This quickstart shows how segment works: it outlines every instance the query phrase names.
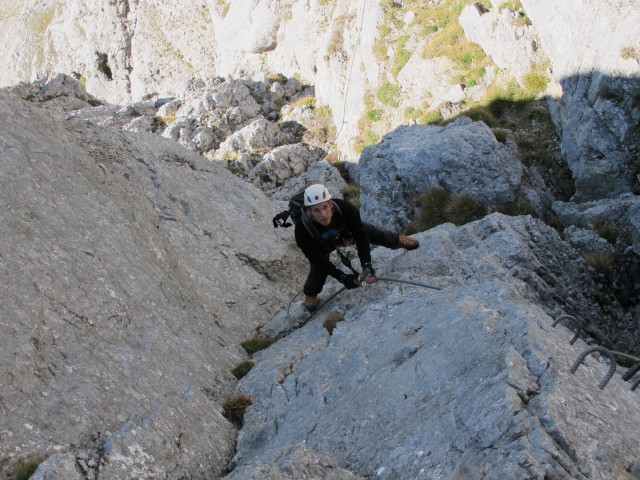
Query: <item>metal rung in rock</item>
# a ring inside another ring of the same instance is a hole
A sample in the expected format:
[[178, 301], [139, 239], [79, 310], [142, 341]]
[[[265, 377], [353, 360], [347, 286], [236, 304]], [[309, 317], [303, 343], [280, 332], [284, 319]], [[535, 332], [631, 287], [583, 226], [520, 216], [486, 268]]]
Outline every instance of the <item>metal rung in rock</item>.
[[573, 375], [580, 365], [589, 354], [596, 352], [598, 352], [609, 359], [609, 370], [598, 386], [601, 390], [604, 389], [607, 384], [613, 376], [615, 374], [617, 362], [614, 354], [610, 351], [604, 347], [596, 346], [597, 347], [592, 347], [582, 352], [570, 370]]

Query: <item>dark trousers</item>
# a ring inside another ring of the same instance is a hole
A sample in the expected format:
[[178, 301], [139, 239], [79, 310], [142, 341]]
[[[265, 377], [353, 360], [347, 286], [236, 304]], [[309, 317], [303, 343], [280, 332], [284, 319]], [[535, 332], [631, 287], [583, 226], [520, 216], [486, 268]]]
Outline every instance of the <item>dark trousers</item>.
[[[368, 237], [371, 244], [392, 248], [397, 246], [399, 238], [398, 234], [375, 226], [367, 223], [363, 222], [364, 229]], [[328, 274], [325, 270], [314, 264], [310, 264], [310, 270], [305, 283], [303, 291], [306, 296], [316, 296], [321, 292], [326, 281]]]

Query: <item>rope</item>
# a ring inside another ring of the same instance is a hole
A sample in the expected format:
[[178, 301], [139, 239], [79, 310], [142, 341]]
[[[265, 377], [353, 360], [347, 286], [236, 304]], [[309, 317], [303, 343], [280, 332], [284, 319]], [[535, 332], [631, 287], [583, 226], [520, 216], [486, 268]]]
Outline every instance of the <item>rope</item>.
[[442, 290], [441, 288], [428, 285], [416, 282], [387, 278], [376, 277], [378, 281], [383, 281], [400, 283], [418, 286], [431, 289], [438, 290]]
[[340, 128], [333, 141], [332, 146], [336, 143], [339, 136], [345, 124], [346, 109], [346, 105], [349, 87], [351, 82], [351, 77], [356, 57], [356, 52], [361, 40], [361, 34], [363, 26], [364, 20], [364, 16], [366, 4], [366, 0], [364, 0], [363, 5], [359, 29], [356, 43], [354, 47], [352, 59], [347, 80], [345, 87], [345, 92], [343, 102], [342, 120]]
[[361, 33], [363, 28], [366, 4], [366, 0], [364, 0], [356, 44], [355, 44], [349, 72], [345, 86], [345, 90], [343, 99], [342, 118], [341, 124], [333, 140], [326, 148], [326, 156], [336, 144], [346, 122], [345, 120], [346, 112], [346, 106], [349, 88], [354, 65], [355, 64], [356, 52], [361, 40]]
[[[326, 305], [334, 298], [340, 293], [346, 289], [346, 287], [342, 287], [342, 288], [333, 294], [324, 302], [313, 312], [304, 320], [298, 323], [295, 328], [299, 328], [303, 326], [307, 323]], [[396, 282], [411, 285], [419, 286], [425, 288], [437, 290], [441, 290], [441, 288], [428, 285], [416, 282], [395, 279], [385, 278], [377, 278], [378, 281]]]

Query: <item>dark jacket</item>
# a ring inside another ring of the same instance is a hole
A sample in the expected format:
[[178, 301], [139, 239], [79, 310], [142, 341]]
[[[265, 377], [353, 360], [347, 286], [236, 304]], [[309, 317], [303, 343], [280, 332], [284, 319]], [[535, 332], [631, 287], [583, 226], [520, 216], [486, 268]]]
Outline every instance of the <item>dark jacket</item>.
[[309, 261], [322, 271], [339, 280], [343, 272], [332, 264], [329, 257], [330, 253], [338, 246], [342, 245], [345, 240], [352, 239], [356, 245], [361, 265], [371, 264], [371, 252], [369, 239], [364, 229], [359, 210], [346, 200], [334, 199], [334, 205], [331, 225], [325, 227], [314, 221], [313, 224], [317, 230], [320, 238], [315, 238], [302, 222], [296, 222], [295, 229], [295, 238], [297, 244]]

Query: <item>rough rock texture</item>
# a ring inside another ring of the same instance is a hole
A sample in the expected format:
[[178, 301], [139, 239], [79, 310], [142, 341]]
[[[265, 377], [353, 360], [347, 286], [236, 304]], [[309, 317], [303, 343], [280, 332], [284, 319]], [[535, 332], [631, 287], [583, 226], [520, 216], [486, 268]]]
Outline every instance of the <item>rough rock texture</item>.
[[492, 9], [487, 11], [476, 4], [465, 7], [459, 17], [459, 21], [468, 39], [482, 46], [486, 54], [490, 55], [492, 59], [500, 69], [508, 71], [516, 78], [521, 81], [534, 68], [541, 66], [547, 58], [538, 46], [539, 42], [534, 26], [519, 22], [521, 15], [503, 6], [505, 2], [492, 0]]
[[41, 102], [47, 102], [49, 107], [56, 107], [65, 111], [84, 109], [93, 106], [100, 105], [100, 101], [92, 95], [88, 94], [85, 88], [74, 78], [64, 74], [58, 74], [53, 76], [40, 79], [32, 83], [22, 82], [10, 89], [14, 93], [26, 100]]
[[250, 181], [261, 188], [270, 190], [281, 186], [290, 178], [299, 176], [305, 172], [313, 163], [319, 161], [324, 155], [324, 151], [321, 149], [302, 144], [296, 145], [287, 145], [275, 148], [265, 155], [261, 161], [250, 171], [248, 177]]
[[592, 228], [596, 222], [607, 222], [619, 235], [625, 244], [633, 245], [636, 254], [640, 255], [640, 197], [628, 194], [624, 194], [614, 199], [605, 199], [595, 202], [576, 203], [572, 202], [554, 202], [552, 207], [554, 211], [565, 225], [571, 225], [583, 228]]
[[[263, 464], [271, 464], [281, 448], [303, 445], [331, 458], [352, 473], [369, 478], [393, 479], [480, 478], [635, 479], [640, 473], [637, 453], [640, 446], [638, 410], [640, 398], [617, 373], [603, 391], [597, 387], [609, 368], [592, 355], [571, 375], [570, 368], [587, 345], [581, 340], [570, 346], [571, 332], [562, 326], [552, 327], [553, 318], [570, 307], [579, 318], [590, 321], [599, 308], [593, 297], [597, 290], [586, 274], [584, 261], [547, 226], [529, 217], [507, 217], [497, 214], [459, 228], [447, 224], [418, 235], [422, 248], [404, 254], [376, 248], [373, 258], [380, 275], [440, 287], [442, 291], [381, 281], [374, 286], [340, 294], [329, 308], [345, 316], [330, 336], [322, 326], [324, 314], [255, 356], [257, 364], [239, 384], [239, 390], [255, 399], [244, 418], [233, 466], [240, 472], [258, 472]], [[569, 299], [568, 283], [577, 287]]]
[[453, 194], [467, 193], [477, 200], [489, 205], [493, 205], [514, 200], [516, 191], [520, 187], [523, 169], [517, 157], [515, 144], [498, 142], [489, 128], [483, 123], [462, 118], [444, 127], [426, 126], [415, 126], [401, 127], [386, 135], [378, 145], [368, 147], [363, 153], [357, 169], [357, 178], [361, 186], [362, 216], [367, 221], [399, 230], [408, 222], [415, 196], [431, 188], [443, 188]]
[[302, 479], [343, 480], [364, 480], [364, 478], [354, 474], [340, 467], [336, 461], [326, 455], [319, 454], [304, 444], [296, 446], [285, 446], [276, 453], [271, 463], [263, 463], [237, 468], [229, 475], [224, 478], [228, 480], [298, 480]]
[[214, 76], [215, 34], [207, 1], [170, 0], [162, 2], [83, 0], [69, 0], [44, 3], [34, 0], [19, 3], [3, 0], [0, 5], [3, 15], [0, 22], [5, 48], [0, 50], [0, 63], [12, 66], [4, 69], [0, 75], [0, 83], [9, 85], [24, 81], [32, 81], [50, 72], [75, 73], [78, 78], [83, 78], [90, 92], [111, 103], [127, 103], [155, 91], [166, 95], [176, 91], [178, 85], [192, 77]]
[[636, 177], [640, 170], [640, 108], [638, 97], [640, 90], [640, 12], [635, 1], [615, 0], [604, 4], [598, 0], [558, 2], [552, 0], [536, 1], [523, 0], [522, 4], [537, 30], [541, 45], [550, 61], [556, 78], [561, 86], [561, 95], [551, 103], [552, 113], [562, 137], [562, 152], [572, 171], [576, 182], [576, 192], [573, 200], [578, 202], [606, 197], [614, 197], [626, 192], [640, 193], [640, 185]]
[[[398, 109], [389, 109], [390, 129], [407, 121], [402, 110], [428, 103], [432, 109], [445, 102], [481, 98], [497, 74], [521, 79], [532, 65], [541, 66], [548, 58], [551, 71], [562, 87], [556, 88], [560, 101], [554, 108], [555, 120], [563, 136], [563, 151], [579, 183], [576, 199], [617, 194], [639, 188], [633, 179], [637, 169], [637, 115], [636, 96], [639, 67], [637, 38], [640, 15], [634, 1], [522, 1], [530, 26], [498, 0], [492, 0], [488, 13], [476, 6], [466, 7], [460, 19], [468, 39], [480, 44], [499, 68], [489, 68], [480, 85], [463, 89], [446, 57], [425, 58], [420, 54], [427, 38], [415, 13], [425, 5], [394, 2], [389, 5], [362, 0], [310, 1], [256, 0], [237, 1], [205, 0], [169, 0], [161, 3], [120, 0], [69, 0], [50, 2], [1, 0], [0, 62], [7, 67], [0, 74], [0, 84], [9, 85], [33, 80], [54, 72], [63, 72], [84, 80], [90, 93], [112, 103], [135, 101], [155, 92], [163, 96], [176, 96], [186, 81], [218, 75], [260, 79], [277, 72], [316, 85], [319, 104], [330, 106], [335, 124], [342, 126], [336, 145], [346, 159], [357, 162], [354, 140], [360, 133], [358, 123], [368, 108], [364, 96], [376, 92], [388, 80], [401, 52], [409, 56], [394, 77], [401, 89]], [[413, 37], [402, 47], [391, 42], [383, 55], [373, 52], [380, 44], [387, 9], [401, 12], [390, 27]]]
[[[59, 453], [62, 463], [77, 458], [76, 470], [87, 464], [87, 479], [99, 474], [101, 478], [212, 478], [222, 474], [233, 451], [234, 427], [221, 415], [221, 404], [236, 382], [229, 370], [247, 356], [239, 346], [263, 317], [273, 314], [290, 295], [287, 288], [296, 288], [304, 275], [289, 263], [302, 265], [302, 259], [274, 234], [270, 219], [276, 212], [262, 193], [225, 170], [165, 138], [97, 126], [79, 118], [63, 116], [0, 89], [0, 142], [2, 251], [0, 273], [3, 279], [1, 314], [0, 382], [3, 386], [0, 401], [0, 476], [6, 477], [18, 458]], [[72, 467], [48, 463], [50, 468], [65, 471]]]

